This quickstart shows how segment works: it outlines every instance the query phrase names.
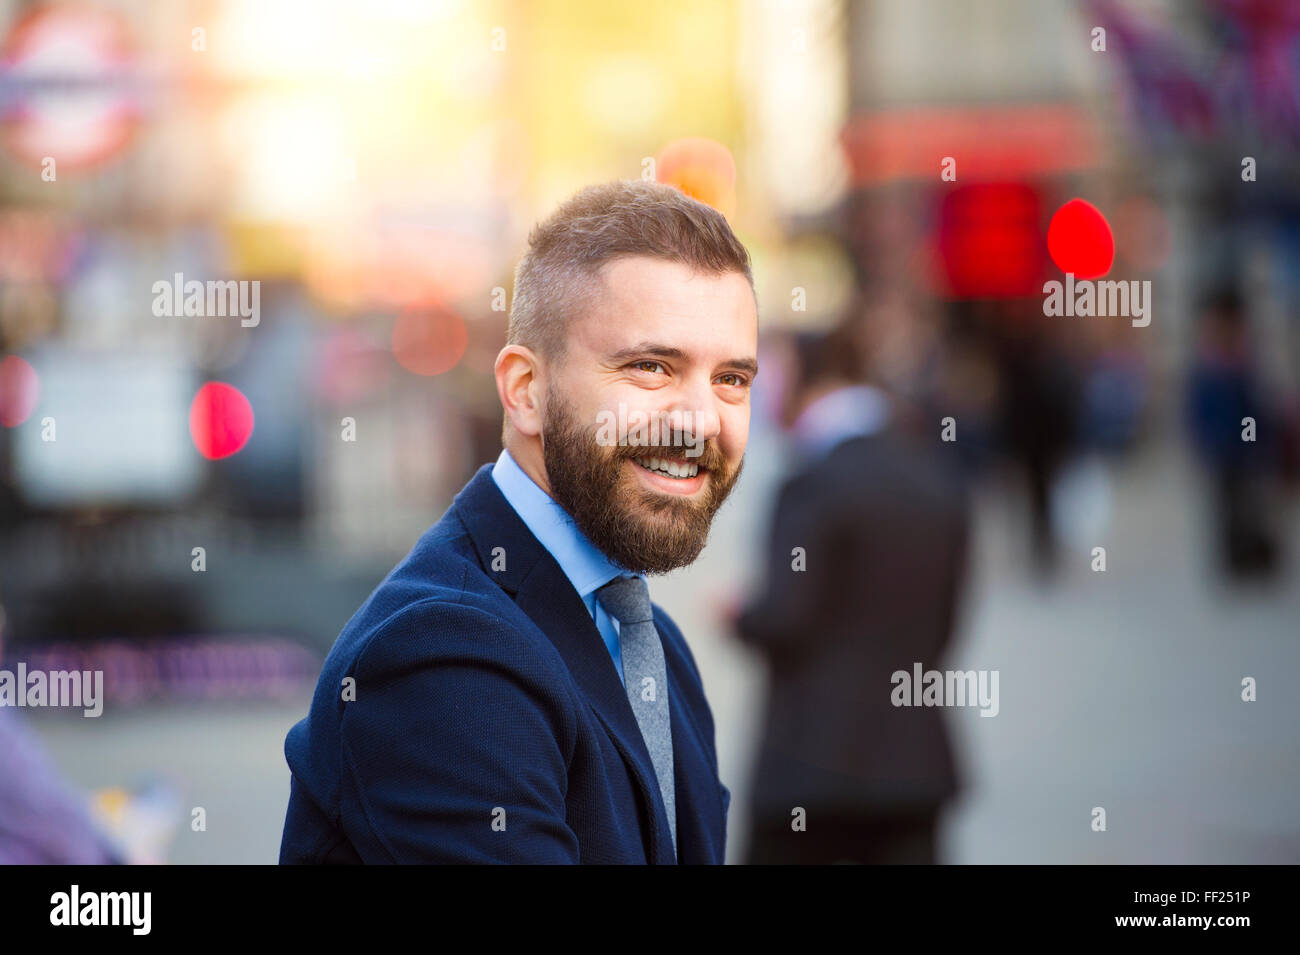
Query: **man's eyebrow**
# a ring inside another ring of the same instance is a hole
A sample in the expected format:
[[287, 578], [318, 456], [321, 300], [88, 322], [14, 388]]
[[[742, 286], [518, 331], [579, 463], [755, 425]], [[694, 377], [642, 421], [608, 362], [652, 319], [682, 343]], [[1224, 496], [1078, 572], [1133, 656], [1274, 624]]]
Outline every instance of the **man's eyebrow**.
[[723, 367], [730, 369], [747, 372], [751, 377], [756, 377], [758, 370], [758, 363], [756, 359], [752, 358], [738, 358], [728, 360], [723, 362]]
[[[638, 358], [653, 357], [676, 360], [682, 360], [687, 358], [686, 352], [678, 348], [649, 341], [643, 341], [633, 346], [621, 349], [609, 355], [610, 364]], [[747, 357], [724, 360], [719, 367], [743, 371], [754, 377], [758, 372], [758, 363], [755, 358]]]

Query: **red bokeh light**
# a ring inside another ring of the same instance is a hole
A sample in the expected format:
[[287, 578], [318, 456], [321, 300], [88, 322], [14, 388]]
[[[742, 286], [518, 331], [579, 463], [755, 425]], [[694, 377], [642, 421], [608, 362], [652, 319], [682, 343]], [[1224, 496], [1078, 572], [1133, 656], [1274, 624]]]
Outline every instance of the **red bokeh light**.
[[253, 409], [249, 401], [239, 390], [228, 384], [210, 381], [200, 388], [191, 405], [189, 420], [191, 436], [199, 452], [207, 459], [218, 459], [230, 456], [241, 450], [250, 438], [254, 427]]
[[1042, 250], [1041, 201], [1038, 190], [1028, 183], [980, 183], [958, 186], [945, 193], [938, 209], [938, 226], [935, 247], [942, 291], [953, 298], [1012, 298], [1032, 295], [1038, 291], [1047, 264]]
[[455, 367], [465, 353], [468, 342], [468, 333], [463, 319], [448, 307], [438, 303], [424, 303], [403, 308], [395, 321], [392, 334], [392, 347], [395, 358], [404, 368], [416, 374], [429, 376], [441, 374]]
[[39, 378], [33, 367], [26, 361], [18, 356], [10, 355], [0, 360], [0, 426], [12, 428], [21, 424], [30, 416], [36, 405], [39, 395]]
[[736, 165], [731, 152], [721, 143], [702, 137], [690, 137], [671, 142], [662, 149], [656, 158], [656, 176], [658, 181], [675, 187], [687, 195], [715, 208], [728, 218], [734, 217], [736, 204]]
[[1072, 273], [1078, 279], [1092, 279], [1107, 274], [1114, 260], [1115, 244], [1109, 223], [1096, 207], [1082, 199], [1074, 198], [1062, 205], [1053, 216], [1049, 226], [1047, 239], [1048, 249], [1052, 259], [1063, 272]]

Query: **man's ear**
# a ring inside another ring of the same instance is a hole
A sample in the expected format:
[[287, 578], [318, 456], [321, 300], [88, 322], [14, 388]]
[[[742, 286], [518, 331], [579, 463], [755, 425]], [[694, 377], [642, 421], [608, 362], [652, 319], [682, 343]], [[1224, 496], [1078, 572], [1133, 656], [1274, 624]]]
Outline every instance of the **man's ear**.
[[507, 418], [514, 429], [525, 436], [532, 437], [541, 433], [543, 422], [541, 364], [539, 358], [531, 349], [521, 345], [506, 345], [496, 358], [494, 371], [499, 397]]

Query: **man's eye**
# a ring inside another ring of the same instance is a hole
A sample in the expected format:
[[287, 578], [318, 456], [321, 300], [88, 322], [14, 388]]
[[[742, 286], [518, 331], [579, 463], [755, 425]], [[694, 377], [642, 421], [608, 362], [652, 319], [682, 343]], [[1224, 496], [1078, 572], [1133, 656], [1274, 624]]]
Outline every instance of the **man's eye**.
[[663, 367], [660, 362], [651, 360], [644, 360], [642, 361], [634, 362], [632, 366], [640, 370], [654, 371], [656, 369], [662, 369]]
[[734, 373], [728, 373], [721, 376], [720, 380], [732, 379], [731, 383], [735, 386], [742, 386], [745, 382], [744, 376]]

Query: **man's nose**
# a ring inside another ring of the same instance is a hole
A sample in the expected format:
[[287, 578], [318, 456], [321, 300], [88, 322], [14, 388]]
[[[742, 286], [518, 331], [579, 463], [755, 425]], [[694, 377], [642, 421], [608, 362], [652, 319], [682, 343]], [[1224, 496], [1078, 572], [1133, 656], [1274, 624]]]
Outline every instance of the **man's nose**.
[[721, 431], [721, 419], [716, 408], [716, 400], [710, 382], [685, 384], [679, 391], [670, 409], [670, 419], [675, 427], [683, 430], [683, 440], [697, 445], [715, 439]]

